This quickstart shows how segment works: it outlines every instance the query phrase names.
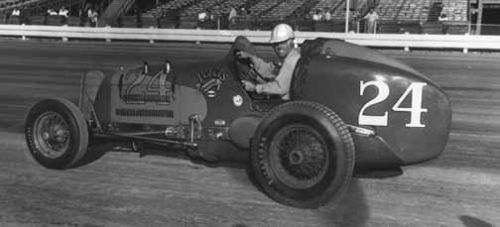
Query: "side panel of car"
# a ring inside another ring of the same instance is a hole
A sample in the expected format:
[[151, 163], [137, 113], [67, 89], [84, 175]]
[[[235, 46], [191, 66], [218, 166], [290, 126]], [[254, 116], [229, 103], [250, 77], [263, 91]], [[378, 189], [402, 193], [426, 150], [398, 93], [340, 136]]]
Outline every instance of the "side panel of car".
[[[427, 79], [415, 74], [385, 65], [356, 59], [340, 57], [327, 58], [323, 55], [315, 55], [307, 67], [308, 71], [302, 93], [302, 99], [321, 103], [326, 105], [339, 114], [346, 123], [374, 130], [379, 139], [402, 160], [405, 165], [424, 161], [437, 156], [442, 152], [447, 141], [451, 116], [450, 105], [447, 97], [440, 88]], [[366, 148], [357, 146], [357, 152], [361, 154]], [[374, 155], [373, 160], [376, 160], [376, 154], [367, 154]]]
[[[175, 66], [176, 70], [165, 78], [156, 75], [161, 69], [155, 65], [150, 68], [151, 75], [140, 75], [140, 68], [131, 70], [124, 70], [108, 76], [101, 85], [96, 99], [94, 103], [99, 120], [109, 132], [148, 132], [162, 130], [168, 138], [188, 139], [190, 132], [194, 130], [194, 140], [199, 146], [198, 155], [208, 160], [241, 160], [248, 157], [246, 151], [240, 149], [249, 147], [250, 139], [253, 134], [253, 130], [241, 129], [242, 125], [255, 128], [254, 118], [256, 120], [252, 101], [243, 89], [239, 81], [234, 77], [231, 65], [217, 65], [213, 66], [196, 68], [181, 65]], [[232, 124], [235, 119], [248, 119], [240, 116], [253, 116], [251, 122], [243, 120], [236, 124]], [[244, 146], [235, 146], [230, 135], [230, 131], [238, 138], [239, 144]], [[162, 85], [170, 90], [161, 91]], [[164, 84], [157, 79], [166, 80]], [[175, 136], [176, 132], [181, 134]], [[192, 123], [195, 127], [191, 128]]]

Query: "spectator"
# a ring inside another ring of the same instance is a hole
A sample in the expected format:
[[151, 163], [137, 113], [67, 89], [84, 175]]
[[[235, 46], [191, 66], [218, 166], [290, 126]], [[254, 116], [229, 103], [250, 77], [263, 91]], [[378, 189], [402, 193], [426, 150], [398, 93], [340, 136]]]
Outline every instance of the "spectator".
[[62, 6], [60, 9], [58, 14], [60, 14], [58, 15], [66, 18], [70, 17], [69, 16], [69, 10], [64, 7], [66, 6]]
[[368, 14], [363, 17], [363, 19], [366, 19], [368, 23], [367, 24], [367, 32], [370, 33], [376, 33], [377, 25], [377, 24], [379, 17], [377, 13], [375, 12], [373, 8], [371, 8]]
[[67, 20], [69, 16], [69, 11], [64, 7], [66, 6], [62, 6], [59, 11], [59, 15], [61, 18], [61, 23], [63, 24], [67, 24]]
[[57, 16], [58, 14], [58, 12], [57, 12], [51, 8], [50, 7], [47, 11], [47, 15], [52, 16]]
[[199, 22], [203, 22], [207, 20], [208, 20], [208, 13], [204, 10], [205, 11], [200, 11], [202, 12], [198, 13], [198, 20]]
[[207, 14], [207, 19], [210, 21], [214, 21], [215, 19], [215, 15], [210, 11], [212, 10], [208, 9], [206, 10]]
[[324, 18], [325, 21], [330, 21], [331, 19], [331, 14], [330, 9], [325, 9]]
[[443, 12], [442, 11], [439, 17], [438, 16], [438, 21], [448, 21], [448, 19], [447, 15]]
[[443, 11], [438, 18], [438, 21], [442, 23], [441, 24], [442, 34], [448, 34], [448, 27], [449, 25], [445, 23], [442, 22], [448, 21], [448, 17], [447, 16]]
[[320, 18], [318, 19], [322, 20], [325, 20], [325, 13], [327, 13], [323, 10], [321, 8], [319, 12]]
[[89, 21], [91, 27], [97, 27], [98, 18], [98, 14], [97, 13], [93, 8], [89, 8], [87, 14]]
[[12, 11], [11, 16], [20, 16], [20, 10], [16, 8]]
[[321, 20], [321, 16], [320, 11], [319, 9], [316, 9], [313, 14], [312, 17], [313, 21], [319, 21]]
[[83, 26], [81, 27], [85, 26], [85, 19], [86, 21], [85, 15], [86, 17], [85, 13], [85, 9], [82, 7], [80, 7], [79, 10], [79, 15], [78, 13], [80, 21], [79, 26]]
[[233, 7], [231, 7], [230, 10], [228, 20], [230, 25], [231, 24], [235, 24], [236, 19], [237, 15], [237, 12], [235, 8]]

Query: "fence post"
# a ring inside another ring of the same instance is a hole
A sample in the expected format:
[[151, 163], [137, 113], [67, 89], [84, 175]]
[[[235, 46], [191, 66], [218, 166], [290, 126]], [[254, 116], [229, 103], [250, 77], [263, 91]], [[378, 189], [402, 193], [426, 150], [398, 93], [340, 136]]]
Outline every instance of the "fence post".
[[[150, 44], [154, 44], [156, 42], [152, 39], [150, 39], [149, 42]], [[148, 29], [152, 30], [156, 29], [152, 26]]]
[[[62, 41], [65, 42], [67, 42], [68, 41], [68, 37], [62, 37]], [[63, 27], [68, 27], [67, 23], [66, 25], [63, 25]]]
[[[201, 43], [200, 39], [199, 41], [198, 39], [196, 42], [196, 45], [200, 45]], [[196, 27], [196, 30], [199, 31], [200, 29], [200, 27]]]
[[[26, 40], [26, 36], [24, 35], [22, 35], [22, 40]], [[24, 27], [26, 25], [24, 23], [20, 25]], [[24, 29], [23, 28], [23, 30], [24, 30]]]
[[[405, 52], [409, 52], [410, 50], [409, 46], [405, 46], [404, 49]], [[408, 32], [403, 33], [406, 35], [407, 35], [411, 34]]]
[[[111, 39], [110, 38], [106, 38], [105, 41], [107, 42], [111, 42]], [[105, 28], [108, 29], [112, 27], [110, 25], [106, 25]]]

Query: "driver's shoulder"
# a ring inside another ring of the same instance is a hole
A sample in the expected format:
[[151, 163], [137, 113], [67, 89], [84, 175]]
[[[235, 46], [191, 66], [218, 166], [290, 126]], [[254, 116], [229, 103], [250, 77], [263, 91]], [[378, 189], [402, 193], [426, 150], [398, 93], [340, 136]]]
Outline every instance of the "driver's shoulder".
[[294, 48], [290, 51], [289, 56], [292, 58], [300, 58], [301, 56], [301, 51], [300, 47], [296, 47]]
[[300, 48], [296, 47], [298, 48], [293, 48], [288, 55], [285, 60], [285, 62], [296, 62], [301, 56], [301, 52]]

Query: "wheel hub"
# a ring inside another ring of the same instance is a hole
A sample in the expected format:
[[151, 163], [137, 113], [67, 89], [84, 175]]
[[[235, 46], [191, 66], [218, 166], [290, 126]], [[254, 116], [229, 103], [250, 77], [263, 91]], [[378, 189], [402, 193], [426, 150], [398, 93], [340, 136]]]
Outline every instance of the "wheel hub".
[[34, 141], [40, 153], [47, 157], [52, 158], [56, 158], [62, 155], [69, 145], [69, 140], [70, 134], [67, 123], [63, 117], [59, 113], [53, 112], [46, 112], [38, 117], [38, 118], [35, 122], [34, 132], [33, 133]]
[[274, 136], [270, 149], [271, 166], [275, 171], [279, 179], [286, 184], [296, 188], [306, 188], [316, 184], [320, 181], [326, 173], [329, 163], [328, 149], [320, 134], [315, 130], [307, 125], [299, 124], [293, 124], [280, 129]]
[[289, 159], [290, 164], [293, 165], [298, 165], [302, 164], [304, 160], [304, 156], [300, 150], [292, 150], [294, 151], [290, 152]]

